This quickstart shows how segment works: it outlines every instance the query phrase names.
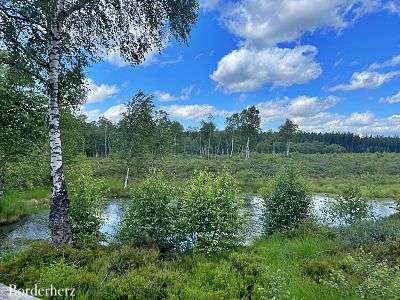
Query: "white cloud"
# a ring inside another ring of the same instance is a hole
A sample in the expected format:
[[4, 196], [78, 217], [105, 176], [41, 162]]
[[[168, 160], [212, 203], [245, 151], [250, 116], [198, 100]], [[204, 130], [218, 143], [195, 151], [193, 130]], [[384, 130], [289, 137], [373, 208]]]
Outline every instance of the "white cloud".
[[123, 113], [125, 113], [127, 109], [126, 105], [124, 104], [117, 104], [119, 105], [112, 106], [105, 111], [102, 115], [103, 116], [109, 120], [115, 123], [121, 120]]
[[[331, 29], [339, 31], [347, 27], [363, 15], [384, 8], [381, 0], [249, 0], [241, 0], [227, 5], [222, 13], [222, 23], [235, 35], [240, 38], [240, 49], [232, 51], [219, 61], [217, 69], [210, 77], [229, 92], [244, 92], [258, 89], [265, 85], [270, 84], [277, 86], [289, 86], [295, 84], [304, 84], [320, 76], [321, 72], [320, 65], [314, 61], [317, 48], [308, 45], [300, 46], [293, 49], [282, 49], [278, 45], [283, 42], [296, 42], [305, 32], [312, 32], [322, 29]], [[303, 47], [312, 49], [310, 54], [298, 56], [298, 50]], [[293, 58], [292, 53], [296, 54], [297, 59], [287, 60], [288, 56]]]
[[373, 89], [377, 88], [381, 86], [386, 82], [400, 75], [400, 71], [396, 71], [385, 73], [381, 73], [373, 71], [365, 71], [361, 72], [355, 72], [351, 78], [350, 83], [346, 84], [340, 84], [329, 89], [331, 91], [350, 91], [360, 89]]
[[111, 50], [105, 55], [104, 60], [114, 66], [122, 68], [122, 67], [126, 67], [130, 65], [127, 61], [122, 58], [118, 51], [119, 50], [112, 49], [114, 50]]
[[195, 85], [191, 85], [187, 87], [186, 87], [181, 90], [180, 95], [174, 95], [167, 92], [161, 91], [156, 91], [153, 93], [156, 98], [160, 101], [163, 102], [167, 102], [181, 100], [186, 100], [190, 98], [195, 88]]
[[288, 106], [288, 112], [291, 116], [296, 117], [300, 116], [301, 117], [311, 116], [323, 111], [325, 111], [334, 106], [338, 103], [339, 99], [333, 96], [330, 96], [325, 99], [321, 100], [317, 97], [300, 96], [292, 100]]
[[334, 66], [335, 68], [343, 64], [344, 60], [343, 58], [339, 58], [338, 60], [334, 62]]
[[[114, 66], [120, 68], [130, 66], [131, 64], [124, 59], [120, 54], [118, 49], [112, 49], [107, 52], [104, 56], [104, 60]], [[158, 63], [159, 61], [159, 57], [158, 57], [160, 53], [158, 48], [152, 48], [145, 56], [145, 60], [139, 65], [143, 66], [147, 66]], [[164, 43], [166, 44], [162, 47], [167, 47], [167, 43]]]
[[400, 54], [393, 57], [389, 60], [386, 61], [382, 63], [373, 63], [370, 67], [370, 69], [374, 70], [382, 68], [390, 67], [394, 67], [400, 65]]
[[261, 102], [257, 106], [260, 112], [263, 127], [266, 129], [271, 122], [283, 122], [287, 117], [299, 125], [301, 130], [311, 132], [351, 132], [362, 135], [398, 135], [400, 132], [400, 115], [395, 115], [379, 118], [370, 112], [355, 112], [349, 115], [333, 113], [328, 110], [338, 102], [338, 98], [332, 96], [322, 99], [315, 97], [300, 96], [292, 99], [286, 98], [282, 100]]
[[121, 120], [122, 116], [126, 111], [126, 105], [122, 104], [120, 104], [109, 107], [106, 111], [102, 112], [98, 109], [88, 110], [87, 111], [84, 105], [80, 110], [79, 113], [85, 115], [90, 122], [97, 121], [98, 121], [100, 117], [104, 117], [111, 121], [111, 122], [116, 123]]
[[200, 120], [205, 118], [210, 115], [225, 117], [231, 113], [226, 111], [216, 109], [214, 106], [205, 104], [194, 104], [190, 105], [175, 105], [160, 107], [164, 110], [171, 116], [179, 119], [190, 120]]
[[[339, 98], [332, 96], [324, 98], [316, 97], [300, 96], [293, 98], [286, 98], [258, 103], [256, 106], [259, 111], [263, 128], [266, 130], [271, 123], [282, 122], [287, 118], [292, 120], [299, 125], [301, 130], [312, 132], [351, 132], [361, 135], [398, 135], [400, 132], [400, 115], [394, 115], [386, 117], [378, 117], [370, 112], [354, 112], [348, 115], [335, 113], [328, 111], [332, 108], [339, 102]], [[209, 115], [224, 117], [231, 115], [231, 112], [220, 110], [211, 105], [203, 104], [195, 104], [191, 105], [173, 105], [162, 108], [174, 118], [185, 120], [200, 120], [205, 118]]]
[[274, 121], [278, 120], [282, 120], [288, 118], [292, 119], [297, 118], [306, 118], [314, 116], [335, 106], [338, 102], [339, 98], [333, 96], [329, 96], [324, 99], [316, 97], [300, 96], [292, 99], [286, 98], [279, 100], [262, 102], [256, 105], [260, 112], [260, 116], [263, 124]]
[[101, 102], [108, 98], [109, 98], [119, 92], [120, 88], [116, 85], [112, 85], [104, 84], [97, 85], [92, 79], [88, 78], [87, 80], [86, 78], [86, 84], [88, 88], [87, 101], [87, 103], [96, 103]]
[[289, 86], [295, 84], [302, 84], [318, 77], [322, 72], [319, 64], [313, 60], [317, 53], [317, 49], [314, 46], [306, 45], [296, 47], [292, 49], [288, 48], [271, 48], [260, 50], [242, 48], [239, 50], [235, 50], [221, 59], [218, 64], [217, 68], [211, 76], [212, 79], [217, 82], [219, 86], [230, 92], [245, 92], [257, 90], [266, 84], [271, 84], [275, 86]]
[[375, 118], [374, 114], [369, 112], [360, 113], [354, 112], [356, 113], [352, 113], [349, 117], [344, 120], [344, 124], [348, 126], [365, 126], [371, 124], [375, 119]]
[[384, 8], [390, 12], [395, 14], [399, 14], [400, 12], [400, 2], [397, 0], [393, 0], [395, 1], [390, 1], [390, 2], [386, 4]]
[[85, 109], [84, 105], [77, 113], [79, 115], [84, 115], [86, 116], [88, 121], [91, 122], [97, 121], [99, 118], [101, 114], [101, 111], [98, 109], [89, 110], [89, 111]]
[[223, 15], [223, 22], [230, 30], [234, 34], [243, 39], [243, 44], [261, 47], [270, 47], [282, 42], [287, 42], [294, 41], [301, 37], [305, 32], [312, 32], [318, 29], [326, 27], [340, 30], [362, 15], [379, 8], [379, 1], [371, 0], [273, 0], [269, 1], [261, 0], [244, 0], [236, 3], [227, 8]]
[[391, 104], [400, 103], [400, 90], [399, 92], [391, 96], [385, 97], [381, 97], [380, 100], [381, 103], [386, 103]]
[[219, 4], [220, 1], [218, 0], [200, 0], [199, 3], [201, 9], [206, 10], [212, 10], [217, 8]]

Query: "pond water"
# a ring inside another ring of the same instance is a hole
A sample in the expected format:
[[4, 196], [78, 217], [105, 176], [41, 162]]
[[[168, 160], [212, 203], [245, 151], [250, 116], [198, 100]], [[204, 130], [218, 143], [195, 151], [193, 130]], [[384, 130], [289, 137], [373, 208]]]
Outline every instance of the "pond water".
[[[29, 240], [50, 240], [50, 233], [48, 227], [48, 211], [44, 210], [27, 218], [19, 223], [4, 227], [0, 227], [0, 253], [6, 249], [22, 248]], [[244, 210], [249, 214], [249, 220], [245, 227], [243, 234], [243, 244], [247, 245], [252, 243], [256, 239], [262, 235], [263, 227], [262, 215], [263, 207], [263, 200], [255, 196], [247, 196], [245, 199], [245, 205]], [[104, 222], [101, 227], [101, 231], [106, 237], [106, 242], [112, 241], [124, 211], [129, 201], [117, 199], [112, 199], [107, 202], [104, 208], [103, 215]], [[319, 223], [335, 226], [341, 224], [341, 220], [327, 220], [325, 212], [331, 198], [321, 195], [314, 195], [313, 202], [312, 214]], [[370, 217], [377, 219], [389, 216], [398, 212], [395, 208], [395, 201], [389, 200], [370, 200]]]

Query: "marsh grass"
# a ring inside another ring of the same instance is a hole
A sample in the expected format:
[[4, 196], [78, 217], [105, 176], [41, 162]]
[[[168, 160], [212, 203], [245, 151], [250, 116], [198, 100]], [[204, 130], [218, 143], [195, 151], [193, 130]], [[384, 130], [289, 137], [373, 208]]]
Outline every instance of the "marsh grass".
[[0, 225], [3, 225], [15, 222], [30, 214], [34, 213], [48, 205], [50, 195], [49, 190], [45, 187], [40, 187], [35, 189], [29, 190], [20, 190], [6, 191], [4, 196], [0, 200]]

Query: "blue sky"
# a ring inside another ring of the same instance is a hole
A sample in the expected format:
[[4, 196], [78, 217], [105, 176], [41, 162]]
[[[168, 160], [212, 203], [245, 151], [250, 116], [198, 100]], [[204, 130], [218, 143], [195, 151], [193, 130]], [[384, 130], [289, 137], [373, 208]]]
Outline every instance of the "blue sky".
[[200, 121], [212, 114], [217, 126], [223, 129], [225, 117], [233, 112], [238, 112], [251, 105], [256, 105], [260, 111], [263, 130], [274, 129], [286, 118], [291, 118], [305, 131], [351, 131], [362, 135], [371, 134], [399, 135], [400, 128], [400, 1], [367, 0], [255, 0], [227, 1], [219, 0], [202, 0], [198, 23], [194, 27], [188, 45], [168, 41], [161, 54], [152, 51], [143, 65], [134, 67], [128, 65], [114, 52], [110, 52], [104, 60], [88, 69], [87, 74], [90, 90], [87, 102], [82, 109], [91, 121], [102, 115], [116, 122], [124, 110], [124, 105], [139, 89], [154, 95], [157, 108], [166, 110], [172, 119], [178, 120], [188, 127], [199, 126]]

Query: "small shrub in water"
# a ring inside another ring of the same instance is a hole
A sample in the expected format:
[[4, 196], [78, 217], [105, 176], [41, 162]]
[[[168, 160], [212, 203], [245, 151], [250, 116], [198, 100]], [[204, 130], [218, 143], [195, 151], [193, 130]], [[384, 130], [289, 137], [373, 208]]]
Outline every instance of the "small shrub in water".
[[156, 246], [163, 252], [168, 252], [173, 250], [178, 245], [181, 234], [181, 230], [179, 221], [180, 217], [180, 213], [177, 190], [166, 180], [162, 173], [156, 172], [148, 177], [141, 183], [132, 190], [132, 198], [131, 203], [125, 215], [118, 235], [120, 240], [135, 245]]
[[264, 221], [266, 234], [291, 230], [296, 228], [308, 218], [311, 206], [312, 200], [307, 184], [296, 167], [288, 166], [281, 169], [275, 176], [269, 188], [262, 190], [262, 194], [265, 202], [264, 211]]
[[89, 164], [84, 162], [82, 162], [79, 166], [75, 167], [73, 171], [74, 176], [71, 181], [70, 196], [71, 201], [70, 210], [70, 214], [72, 222], [72, 230], [74, 241], [78, 243], [97, 242], [101, 238], [100, 229], [102, 222], [102, 205], [106, 189], [102, 181], [95, 179]]
[[242, 201], [238, 196], [238, 185], [235, 179], [226, 173], [216, 176], [208, 172], [199, 172], [190, 182], [186, 190], [184, 206], [184, 222], [187, 226], [187, 230], [193, 238], [196, 248], [200, 250], [213, 251], [233, 246], [238, 244], [240, 238], [239, 234], [244, 223], [244, 219], [241, 213]]
[[360, 187], [356, 185], [348, 185], [342, 188], [338, 196], [335, 198], [333, 200], [329, 207], [329, 214], [332, 219], [338, 219], [342, 223], [349, 224], [353, 224], [360, 221], [364, 220], [368, 217], [369, 209], [369, 205], [367, 201], [362, 197]]

